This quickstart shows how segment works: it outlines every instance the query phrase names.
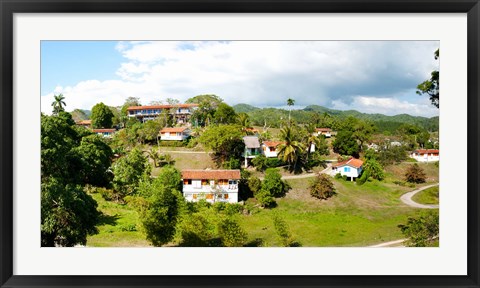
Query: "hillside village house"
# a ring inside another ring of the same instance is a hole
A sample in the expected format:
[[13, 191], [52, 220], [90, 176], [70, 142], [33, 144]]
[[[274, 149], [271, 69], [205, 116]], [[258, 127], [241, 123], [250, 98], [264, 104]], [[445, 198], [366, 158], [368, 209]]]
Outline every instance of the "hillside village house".
[[191, 130], [186, 127], [174, 127], [172, 128], [164, 128], [159, 132], [160, 140], [164, 140], [171, 141], [171, 140], [176, 141], [182, 141], [186, 139], [190, 136]]
[[77, 121], [76, 124], [77, 126], [81, 126], [87, 128], [91, 128], [92, 121], [90, 120], [79, 120], [81, 121]]
[[204, 199], [208, 202], [212, 203], [217, 202], [222, 202], [237, 203], [239, 190], [238, 185], [240, 178], [240, 170], [182, 170], [183, 196], [187, 201], [194, 202]]
[[363, 161], [360, 160], [355, 158], [351, 158], [349, 159], [332, 165], [332, 171], [335, 175], [339, 173], [343, 176], [349, 177], [351, 181], [360, 176], [363, 166]]
[[128, 117], [136, 117], [139, 121], [143, 122], [157, 118], [164, 110], [168, 110], [170, 114], [174, 116], [176, 123], [180, 124], [187, 123], [193, 111], [200, 105], [191, 103], [186, 103], [184, 104], [178, 104], [170, 105], [172, 104], [161, 105], [139, 106], [132, 106], [127, 108]]
[[248, 165], [248, 159], [251, 159], [261, 155], [260, 145], [259, 138], [256, 136], [244, 136], [243, 139], [245, 145], [244, 156], [243, 154], [245, 161], [245, 167], [249, 166]]
[[116, 129], [112, 129], [114, 128], [110, 129], [93, 129], [92, 131], [98, 135], [102, 136], [106, 138], [111, 138], [116, 131]]
[[332, 135], [333, 134], [331, 129], [329, 128], [316, 128], [314, 134], [316, 136], [324, 135], [326, 138], [330, 138]]
[[434, 162], [439, 161], [439, 150], [437, 149], [420, 149], [413, 151], [410, 155], [410, 157], [415, 159], [420, 162]]
[[282, 144], [285, 142], [277, 141], [263, 141], [262, 146], [262, 150], [264, 155], [268, 158], [273, 158], [278, 156], [278, 152], [277, 149], [278, 145]]

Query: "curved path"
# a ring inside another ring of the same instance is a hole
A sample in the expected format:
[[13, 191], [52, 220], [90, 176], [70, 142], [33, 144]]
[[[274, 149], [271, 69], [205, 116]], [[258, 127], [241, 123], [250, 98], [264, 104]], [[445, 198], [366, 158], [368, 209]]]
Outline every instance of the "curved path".
[[440, 205], [424, 204], [420, 204], [416, 202], [411, 199], [413, 196], [419, 192], [429, 188], [434, 187], [439, 185], [439, 183], [435, 183], [437, 184], [428, 185], [415, 190], [404, 194], [400, 197], [401, 201], [409, 206], [416, 208], [429, 209], [438, 209]]

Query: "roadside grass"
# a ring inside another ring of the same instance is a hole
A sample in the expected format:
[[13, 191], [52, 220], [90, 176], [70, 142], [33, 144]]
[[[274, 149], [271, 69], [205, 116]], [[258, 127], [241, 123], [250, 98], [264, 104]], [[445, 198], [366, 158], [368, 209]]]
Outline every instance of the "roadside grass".
[[[389, 165], [385, 167], [386, 181], [388, 182], [392, 182], [396, 180], [405, 181], [404, 176], [407, 168], [414, 164], [411, 162], [404, 162], [397, 164]], [[427, 163], [417, 162], [418, 165], [425, 171], [427, 179], [425, 184], [419, 185], [420, 186], [439, 182], [439, 167], [434, 163]]]
[[91, 194], [98, 204], [98, 210], [102, 212], [100, 223], [97, 227], [100, 230], [98, 234], [87, 236], [87, 246], [98, 247], [129, 247], [150, 246], [146, 240], [144, 234], [140, 231], [139, 217], [134, 208], [126, 204], [124, 205], [105, 200], [98, 192]]
[[[365, 246], [400, 239], [404, 237], [397, 225], [406, 223], [408, 217], [418, 215], [419, 210], [404, 205], [399, 199], [400, 195], [412, 189], [408, 187], [400, 187], [394, 184], [375, 181], [366, 183], [362, 186], [341, 180], [333, 180], [338, 194], [327, 200], [319, 200], [310, 196], [308, 190], [308, 181], [304, 179], [292, 179], [287, 181], [292, 187], [285, 198], [276, 199], [278, 206], [273, 209], [258, 209], [255, 214], [242, 216], [242, 225], [248, 233], [250, 242], [258, 238], [264, 239], [264, 246], [281, 246], [280, 240], [276, 235], [272, 220], [272, 213], [278, 213], [285, 219], [294, 238], [304, 246], [317, 247], [350, 246]], [[255, 203], [254, 199], [250, 199], [246, 202], [251, 205]]]
[[440, 187], [436, 186], [421, 191], [413, 196], [412, 199], [414, 201], [421, 204], [439, 204], [439, 188]]

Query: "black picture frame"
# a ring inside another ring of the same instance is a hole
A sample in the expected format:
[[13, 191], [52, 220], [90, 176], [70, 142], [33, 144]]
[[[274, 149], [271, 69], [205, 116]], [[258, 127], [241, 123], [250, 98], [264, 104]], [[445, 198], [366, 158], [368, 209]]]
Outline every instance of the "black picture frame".
[[[0, 161], [1, 165], [0, 186], [0, 287], [239, 287], [399, 287], [479, 287], [479, 195], [478, 167], [480, 142], [479, 119], [480, 108], [479, 101], [479, 24], [480, 5], [478, 0], [307, 0], [163, 0], [122, 0], [118, 1], [100, 0], [0, 0], [1, 26], [1, 74], [0, 81], [1, 93]], [[26, 276], [13, 275], [13, 180], [13, 151], [14, 147], [13, 138], [13, 13], [139, 13], [293, 13], [467, 13], [468, 39], [468, 135], [467, 139], [468, 153], [468, 236], [468, 274], [464, 276], [337, 276], [193, 276]]]

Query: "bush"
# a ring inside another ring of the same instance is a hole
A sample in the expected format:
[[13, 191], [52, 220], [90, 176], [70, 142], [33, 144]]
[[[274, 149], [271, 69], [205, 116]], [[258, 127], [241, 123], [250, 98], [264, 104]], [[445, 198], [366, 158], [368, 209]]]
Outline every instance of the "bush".
[[275, 213], [273, 216], [273, 222], [275, 230], [281, 241], [283, 246], [286, 247], [295, 247], [302, 246], [297, 242], [295, 241], [292, 235], [289, 230], [288, 224], [286, 222], [282, 217]]
[[223, 168], [228, 169], [240, 169], [241, 167], [241, 165], [240, 160], [239, 160], [235, 158], [230, 158], [230, 159], [222, 164]]
[[274, 207], [276, 204], [275, 200], [270, 191], [266, 190], [262, 188], [262, 189], [255, 194], [255, 197], [258, 201], [262, 207], [269, 208]]
[[182, 141], [168, 141], [162, 140], [164, 141], [158, 141], [158, 145], [162, 147], [184, 147], [185, 145], [186, 144]]
[[342, 177], [341, 173], [336, 173], [338, 174], [335, 174], [334, 178], [338, 180], [341, 179], [343, 179], [343, 175]]
[[248, 180], [248, 186], [251, 191], [255, 194], [256, 193], [260, 190], [262, 186], [262, 182], [261, 181], [258, 177], [254, 176], [251, 176]]
[[255, 167], [257, 171], [261, 171], [261, 172], [265, 171], [268, 167], [268, 158], [263, 155], [259, 155], [251, 160], [252, 163]]
[[423, 169], [416, 163], [414, 163], [408, 168], [405, 174], [405, 178], [407, 182], [414, 183], [424, 183], [426, 180], [426, 175]]
[[406, 225], [398, 225], [404, 235], [409, 238], [404, 244], [409, 247], [422, 247], [437, 246], [438, 241], [439, 229], [439, 216], [438, 211], [429, 211], [428, 213], [416, 218], [409, 217]]
[[335, 194], [335, 188], [332, 181], [330, 180], [329, 176], [328, 176], [324, 174], [319, 174], [311, 183], [309, 188], [310, 188], [310, 195], [319, 199], [327, 199], [331, 197]]
[[247, 239], [247, 234], [241, 227], [237, 221], [232, 218], [227, 218], [219, 223], [218, 228], [219, 235], [222, 242], [223, 246], [230, 247], [240, 247], [244, 245]]
[[282, 180], [280, 174], [277, 169], [272, 168], [268, 168], [270, 169], [267, 169], [265, 174], [265, 178], [262, 184], [262, 190], [265, 190], [270, 192], [271, 196], [276, 197], [284, 197], [286, 193], [290, 188], [287, 183]]

